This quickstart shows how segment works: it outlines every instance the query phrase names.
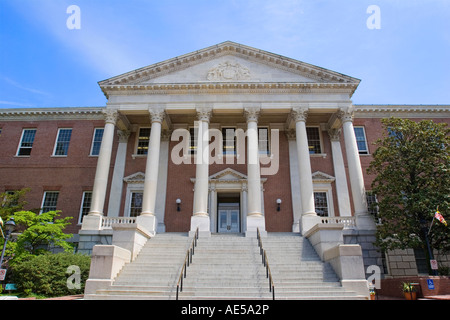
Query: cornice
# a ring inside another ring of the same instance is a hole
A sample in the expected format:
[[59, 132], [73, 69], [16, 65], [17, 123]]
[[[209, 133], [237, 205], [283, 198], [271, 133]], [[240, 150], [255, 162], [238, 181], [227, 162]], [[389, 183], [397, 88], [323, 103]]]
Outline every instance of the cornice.
[[176, 94], [180, 95], [185, 94], [224, 94], [228, 93], [241, 94], [253, 94], [257, 93], [280, 94], [317, 93], [346, 93], [352, 95], [357, 88], [357, 84], [339, 83], [287, 83], [277, 82], [273, 83], [261, 82], [250, 82], [246, 83], [242, 82], [234, 83], [227, 82], [211, 83], [202, 82], [202, 83], [157, 84], [137, 85], [108, 85], [103, 87], [104, 92], [108, 92], [108, 97], [111, 95], [133, 95], [146, 94], [150, 95], [159, 94]]
[[0, 109], [0, 120], [16, 121], [20, 121], [27, 120], [25, 121], [38, 120], [104, 120], [104, 116], [103, 112], [106, 108], [102, 107], [64, 107], [62, 108], [37, 108], [15, 109]]
[[355, 118], [370, 117], [386, 117], [395, 116], [404, 117], [408, 116], [409, 117], [422, 117], [426, 116], [431, 117], [450, 117], [450, 105], [354, 105], [354, 114]]

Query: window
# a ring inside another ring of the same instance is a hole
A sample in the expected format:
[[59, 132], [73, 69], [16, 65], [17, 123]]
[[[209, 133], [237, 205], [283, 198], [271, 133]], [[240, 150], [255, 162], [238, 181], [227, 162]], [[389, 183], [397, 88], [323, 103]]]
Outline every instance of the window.
[[223, 144], [223, 154], [226, 155], [235, 155], [236, 153], [236, 147], [235, 128], [222, 128]]
[[147, 155], [148, 153], [149, 145], [150, 133], [151, 129], [149, 128], [140, 128], [139, 133], [137, 147], [137, 155]]
[[58, 132], [57, 140], [55, 146], [54, 152], [54, 156], [67, 156], [70, 141], [72, 132], [72, 129], [68, 128], [66, 129], [59, 129]]
[[307, 133], [308, 145], [310, 154], [320, 154], [321, 152], [321, 148], [320, 137], [319, 128], [317, 127], [307, 127], [306, 129]]
[[198, 129], [197, 127], [193, 128], [195, 127], [191, 128], [190, 129], [190, 141], [189, 150], [189, 154], [196, 154], [197, 150], [197, 137]]
[[259, 153], [261, 154], [265, 154], [265, 155], [269, 154], [269, 137], [268, 128], [258, 128], [258, 133]]
[[92, 192], [90, 191], [86, 191], [84, 192], [83, 193], [81, 207], [80, 212], [79, 223], [83, 223], [82, 222], [83, 217], [89, 213], [91, 205], [92, 199]]
[[23, 129], [21, 140], [19, 146], [17, 153], [17, 156], [30, 156], [35, 137], [36, 131], [36, 129]]
[[428, 265], [428, 264], [425, 253], [422, 248], [415, 248], [414, 250], [414, 254], [416, 262], [417, 270], [419, 274], [429, 274]]
[[328, 209], [327, 192], [314, 192], [314, 195], [315, 209], [318, 216], [327, 217], [328, 215]]
[[364, 127], [354, 127], [354, 130], [356, 138], [359, 154], [369, 154]]
[[100, 151], [101, 144], [104, 130], [103, 128], [97, 128], [94, 130], [93, 143], [92, 141], [91, 154], [89, 155], [94, 156], [98, 156]]
[[140, 215], [142, 211], [143, 193], [144, 192], [132, 192], [131, 194], [130, 213], [130, 217], [136, 217]]
[[368, 210], [369, 213], [376, 217], [378, 214], [378, 207], [377, 203], [378, 203], [377, 199], [376, 194], [370, 191], [366, 191], [366, 198]]
[[55, 211], [56, 209], [59, 193], [60, 192], [50, 191], [46, 191], [48, 192], [44, 192], [44, 194], [42, 206], [41, 213], [43, 213], [51, 211]]

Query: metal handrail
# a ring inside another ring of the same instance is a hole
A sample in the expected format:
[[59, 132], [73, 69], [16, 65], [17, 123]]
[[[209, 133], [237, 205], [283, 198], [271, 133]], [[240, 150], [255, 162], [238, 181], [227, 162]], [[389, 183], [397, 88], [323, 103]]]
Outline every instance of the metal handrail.
[[194, 255], [197, 244], [199, 229], [197, 228], [190, 246], [186, 253], [186, 255], [180, 274], [177, 284], [176, 299], [177, 300], [178, 300], [179, 292], [182, 292], [183, 288], [183, 278], [186, 278], [187, 273], [187, 268], [192, 262], [192, 256]]
[[257, 233], [258, 245], [260, 249], [260, 254], [262, 257], [262, 262], [264, 266], [265, 268], [266, 266], [266, 278], [268, 278], [269, 282], [269, 291], [270, 293], [271, 291], [273, 300], [275, 300], [275, 289], [272, 275], [270, 269], [266, 251], [263, 247], [260, 232], [258, 227], [257, 229]]

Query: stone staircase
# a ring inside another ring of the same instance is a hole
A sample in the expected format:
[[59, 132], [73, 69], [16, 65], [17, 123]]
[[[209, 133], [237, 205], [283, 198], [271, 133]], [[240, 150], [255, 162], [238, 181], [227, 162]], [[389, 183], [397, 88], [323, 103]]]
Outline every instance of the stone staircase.
[[275, 298], [278, 300], [289, 299], [302, 300], [300, 299], [315, 300], [349, 300], [366, 299], [362, 296], [359, 296], [355, 293], [344, 289], [341, 285], [338, 277], [329, 263], [323, 263], [308, 240], [302, 237], [297, 233], [268, 233], [268, 236], [262, 239], [263, 248], [266, 250], [270, 268], [273, 278], [275, 289]]
[[184, 280], [183, 289], [178, 299], [205, 300], [235, 299], [239, 300], [254, 299], [271, 299], [268, 282], [259, 251], [257, 239], [253, 238], [247, 238], [241, 235], [213, 235], [209, 238], [200, 238], [193, 258], [193, 262], [187, 270], [187, 276]]
[[85, 296], [85, 299], [94, 300], [116, 299], [121, 300], [129, 299], [136, 300], [146, 299], [159, 300], [174, 300], [176, 296], [176, 284], [188, 249], [192, 241], [186, 233], [161, 233], [147, 241], [147, 242], [133, 262], [125, 265], [115, 280], [111, 288], [103, 290], [97, 290], [96, 294]]
[[[193, 261], [187, 269], [187, 276], [183, 281], [183, 289], [179, 294], [179, 300], [218, 300], [222, 299], [255, 300], [272, 299], [272, 294], [269, 290], [269, 284], [256, 238], [247, 238], [241, 235], [213, 235], [209, 238], [200, 238], [193, 257]], [[268, 233], [267, 237], [262, 238], [263, 247], [266, 251], [275, 287], [275, 299], [327, 299], [363, 299], [353, 292], [346, 291], [341, 285], [338, 278], [330, 265], [322, 262], [309, 242], [298, 234], [292, 233]], [[193, 239], [184, 233], [163, 233], [150, 239], [133, 262], [125, 265], [109, 289], [97, 290], [96, 294], [85, 296], [86, 299], [157, 299], [172, 300], [176, 299], [177, 284], [186, 253]]]

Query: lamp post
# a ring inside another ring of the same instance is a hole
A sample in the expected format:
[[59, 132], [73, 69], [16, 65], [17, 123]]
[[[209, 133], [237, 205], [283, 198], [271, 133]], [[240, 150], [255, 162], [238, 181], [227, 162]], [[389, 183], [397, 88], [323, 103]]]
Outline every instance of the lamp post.
[[[422, 218], [420, 220], [421, 227], [424, 235], [426, 244], [429, 256], [429, 260], [434, 260], [434, 256], [432, 251], [428, 237], [428, 224], [426, 220]], [[438, 275], [437, 272], [437, 270], [432, 270], [432, 274], [434, 275]]]
[[3, 264], [4, 255], [7, 243], [8, 240], [10, 235], [15, 228], [16, 225], [12, 216], [10, 219], [10, 220], [7, 221], [4, 226], [5, 232], [5, 240], [1, 256], [0, 261], [0, 269]]

